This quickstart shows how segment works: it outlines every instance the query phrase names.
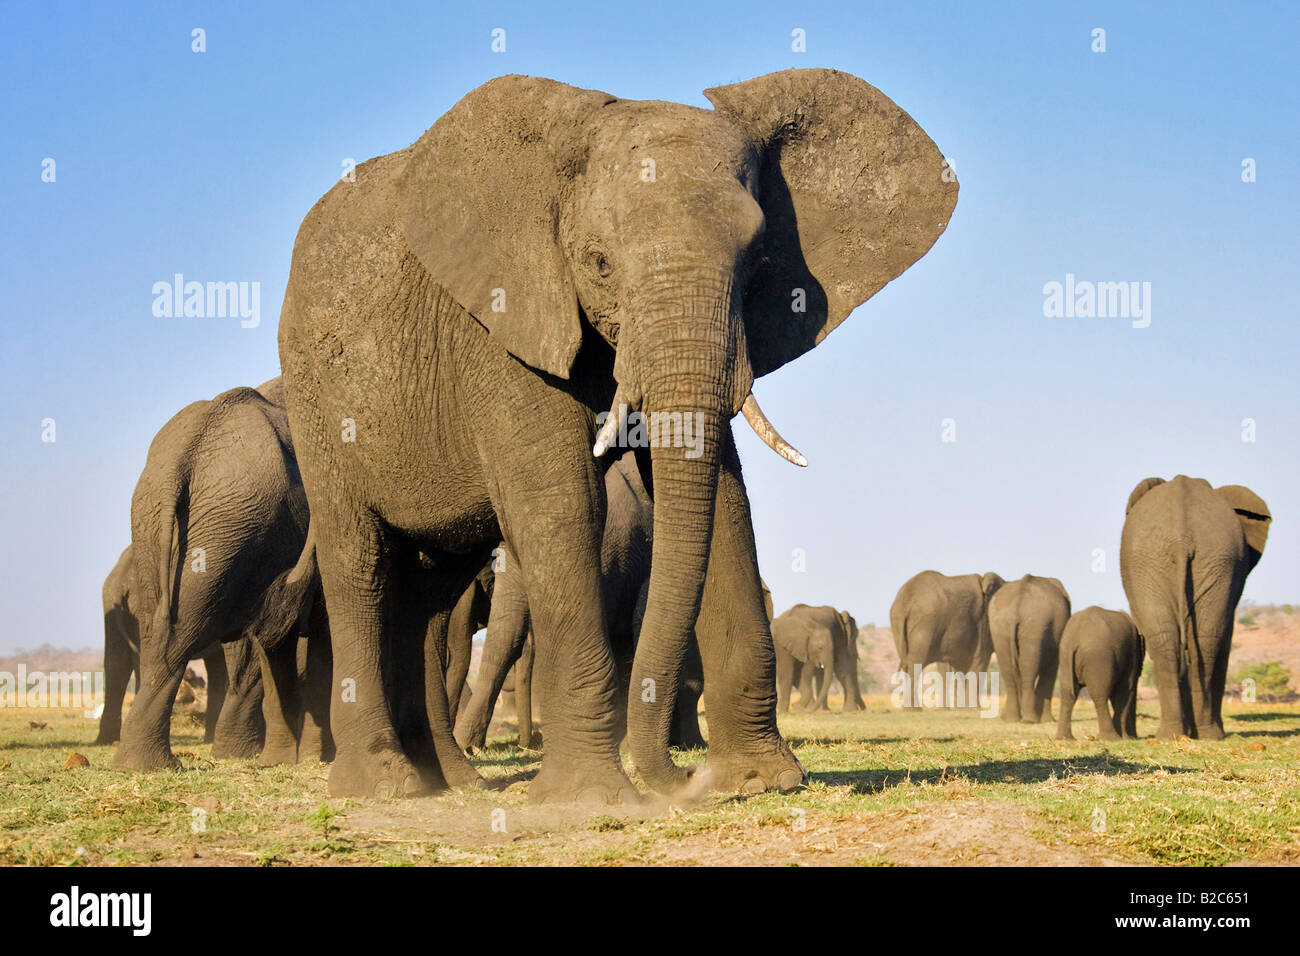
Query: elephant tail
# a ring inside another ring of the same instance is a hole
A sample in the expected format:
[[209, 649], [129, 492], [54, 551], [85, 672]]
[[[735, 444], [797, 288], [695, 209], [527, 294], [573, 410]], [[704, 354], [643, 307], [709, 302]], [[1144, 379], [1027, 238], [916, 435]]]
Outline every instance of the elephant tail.
[[[157, 600], [151, 619], [151, 632], [155, 639], [161, 639], [164, 647], [170, 647], [172, 630], [179, 604], [179, 594], [184, 555], [187, 549], [186, 534], [188, 524], [189, 494], [188, 482], [178, 476], [165, 493], [160, 522], [146, 547], [153, 551], [155, 586], [141, 589], [143, 595], [156, 590]], [[141, 570], [149, 564], [141, 561]]]
[[267, 650], [275, 649], [291, 634], [303, 633], [307, 630], [314, 605], [320, 591], [314, 525], [309, 524], [306, 540], [295, 565], [277, 575], [264, 594], [260, 607], [246, 633]]

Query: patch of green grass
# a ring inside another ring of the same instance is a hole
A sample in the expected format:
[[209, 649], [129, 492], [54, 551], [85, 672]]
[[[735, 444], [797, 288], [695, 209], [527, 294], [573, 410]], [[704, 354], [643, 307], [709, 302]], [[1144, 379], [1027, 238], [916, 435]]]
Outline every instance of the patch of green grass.
[[[870, 866], [935, 861], [902, 840], [886, 849], [883, 841], [926, 813], [978, 815], [979, 807], [1012, 806], [1023, 812], [1047, 862], [1062, 847], [1098, 858], [1180, 865], [1300, 861], [1300, 705], [1225, 703], [1225, 742], [1055, 741], [1055, 723], [1011, 724], [972, 713], [904, 712], [891, 708], [886, 697], [870, 697], [865, 712], [781, 716], [780, 727], [811, 776], [808, 789], [793, 794], [711, 795], [694, 804], [611, 810], [534, 806], [527, 800], [527, 782], [536, 771], [541, 754], [517, 749], [503, 735], [474, 759], [491, 789], [406, 801], [330, 799], [325, 765], [261, 768], [252, 760], [213, 760], [197, 726], [177, 721], [172, 742], [186, 771], [128, 775], [111, 770], [113, 748], [91, 746], [97, 727], [74, 711], [0, 711], [0, 864], [49, 865], [178, 863], [430, 865], [598, 865], [838, 862]], [[1096, 733], [1091, 706], [1076, 709], [1075, 736]], [[1153, 733], [1158, 715], [1154, 701], [1139, 706], [1139, 732]], [[73, 750], [89, 758], [89, 768], [63, 768]], [[676, 754], [682, 764], [700, 765], [704, 750]], [[852, 842], [864, 828], [872, 828], [869, 841]]]

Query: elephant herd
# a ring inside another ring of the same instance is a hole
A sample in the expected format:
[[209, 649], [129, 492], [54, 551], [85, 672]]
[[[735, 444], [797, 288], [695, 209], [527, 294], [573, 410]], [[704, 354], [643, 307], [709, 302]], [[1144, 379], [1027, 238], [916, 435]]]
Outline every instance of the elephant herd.
[[1214, 740], [1224, 738], [1221, 710], [1235, 613], [1247, 576], [1261, 558], [1272, 518], [1264, 501], [1244, 486], [1212, 487], [1206, 480], [1179, 475], [1171, 481], [1148, 477], [1130, 494], [1121, 539], [1121, 577], [1131, 612], [1092, 607], [1072, 614], [1069, 594], [1058, 579], [1029, 575], [1009, 583], [994, 573], [948, 577], [932, 570], [919, 573], [902, 587], [891, 609], [891, 628], [905, 679], [914, 682], [912, 701], [920, 699], [921, 668], [933, 663], [943, 671], [983, 674], [995, 653], [1006, 698], [1003, 718], [1031, 722], [1049, 719], [1054, 685], [1060, 681], [1059, 739], [1071, 739], [1072, 711], [1080, 691], [1086, 688], [1096, 708], [1100, 739], [1136, 736], [1136, 692], [1146, 656], [1151, 658], [1160, 704], [1160, 722], [1155, 736], [1167, 739], [1183, 736]]
[[[330, 759], [333, 795], [413, 795], [484, 784], [472, 761], [511, 666], [523, 730], [535, 694], [545, 718], [542, 764], [529, 789], [533, 798], [605, 803], [639, 800], [619, 753], [623, 740], [645, 785], [671, 794], [690, 778], [669, 747], [701, 744], [699, 701], [707, 716], [707, 758], [700, 778], [719, 791], [793, 790], [808, 779], [776, 724], [796, 682], [821, 707], [833, 674], [858, 708], [856, 623], [833, 608], [795, 607], [776, 618], [759, 573], [751, 513], [731, 425], [737, 413], [785, 460], [807, 464], [760, 411], [754, 382], [817, 345], [855, 309], [927, 252], [948, 225], [959, 189], [938, 148], [906, 112], [861, 79], [832, 70], [798, 68], [705, 91], [715, 109], [625, 99], [528, 76], [499, 77], [470, 92], [409, 147], [361, 164], [311, 208], [297, 235], [279, 326], [280, 378], [186, 406], [155, 437], [131, 501], [131, 543], [104, 590], [108, 701], [100, 740], [121, 738], [114, 764], [139, 771], [178, 766], [168, 740], [172, 701], [191, 658], [227, 672], [225, 699], [210, 726], [214, 753], [260, 753], [263, 763]], [[1162, 731], [1216, 725], [1231, 611], [1266, 534], [1267, 510], [1251, 493], [1182, 479], [1139, 486], [1125, 531], [1125, 585], [1161, 685]], [[944, 579], [930, 571], [904, 586], [892, 620], [903, 663], [983, 667], [1000, 640], [1018, 656], [1017, 704], [1023, 717], [1043, 713], [1045, 668], [1066, 623], [1050, 581], [1019, 581], [999, 603], [997, 576]], [[1085, 681], [1099, 640], [1083, 623], [1070, 660]], [[472, 634], [488, 628], [478, 677], [467, 682]], [[134, 669], [138, 692], [123, 723], [120, 702]], [[1245, 529], [1230, 541], [1213, 504]]]

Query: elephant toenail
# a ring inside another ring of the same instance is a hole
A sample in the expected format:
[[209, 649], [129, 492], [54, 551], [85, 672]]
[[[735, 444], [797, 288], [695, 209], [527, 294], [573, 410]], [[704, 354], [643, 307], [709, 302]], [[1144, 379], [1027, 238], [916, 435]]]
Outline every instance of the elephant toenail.
[[766, 791], [767, 787], [763, 780], [757, 777], [751, 777], [742, 783], [741, 792], [747, 794], [758, 794]]
[[789, 792], [800, 788], [806, 785], [807, 781], [807, 774], [798, 770], [792, 769], [787, 769], [780, 774], [778, 778], [778, 788], [783, 792]]

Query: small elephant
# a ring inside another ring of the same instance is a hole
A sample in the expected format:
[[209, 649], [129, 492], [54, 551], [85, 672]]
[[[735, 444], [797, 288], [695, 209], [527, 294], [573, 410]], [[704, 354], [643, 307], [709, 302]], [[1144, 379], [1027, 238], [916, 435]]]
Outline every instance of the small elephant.
[[[262, 710], [261, 674], [255, 659], [242, 639], [230, 645], [213, 644], [201, 653], [207, 676], [204, 740], [219, 754], [238, 749], [242, 744], [224, 741], [215, 743], [220, 714], [228, 707], [230, 712], [219, 722], [224, 733], [232, 733], [236, 741], [257, 740], [260, 748], [265, 726]], [[103, 585], [105, 694], [96, 745], [116, 743], [120, 737], [124, 697], [133, 672], [139, 685], [139, 624], [132, 609], [130, 592], [134, 570], [131, 563], [132, 550], [129, 545], [122, 553]]]
[[[236, 388], [182, 409], [156, 434], [132, 499], [132, 580], [130, 598], [140, 630], [139, 687], [124, 724], [114, 764], [118, 768], [148, 770], [180, 767], [169, 742], [171, 712], [187, 661], [215, 643], [238, 645], [242, 637], [260, 665], [265, 736], [261, 749], [262, 763], [291, 762], [299, 758], [328, 759], [329, 647], [327, 625], [315, 570], [314, 547], [308, 540], [308, 512], [284, 409], [266, 398], [279, 392], [278, 379], [258, 388]], [[222, 730], [228, 719], [247, 725], [249, 720], [223, 707], [215, 734], [213, 756], [254, 756], [260, 741]], [[299, 660], [300, 637], [307, 637], [304, 658]]]
[[[917, 574], [901, 587], [890, 611], [891, 629], [900, 661], [900, 670], [911, 685], [908, 710], [921, 707], [923, 687], [920, 672], [927, 664], [936, 663], [944, 676], [943, 705], [947, 707], [956, 705], [948, 672], [954, 669], [969, 677], [987, 672], [993, 650], [988, 617], [988, 603], [1005, 581], [995, 573], [948, 576], [931, 569]], [[976, 707], [976, 701], [964, 700], [964, 706]]]
[[1057, 739], [1072, 739], [1072, 711], [1080, 689], [1086, 687], [1096, 709], [1099, 739], [1114, 740], [1123, 737], [1136, 737], [1136, 712], [1137, 690], [1145, 653], [1144, 642], [1130, 616], [1122, 612], [1091, 606], [1070, 617], [1060, 643], [1059, 675], [1061, 699]]
[[[798, 603], [775, 619], [772, 625], [773, 638], [777, 659], [778, 713], [789, 713], [792, 686], [797, 682], [800, 690], [800, 710], [813, 711], [825, 708], [832, 676], [838, 679], [845, 694], [844, 711], [852, 711], [866, 708], [860, 693], [858, 677], [857, 624], [849, 613], [827, 606], [813, 607]], [[818, 688], [814, 694], [814, 679]]]
[[1215, 741], [1224, 737], [1221, 708], [1236, 610], [1247, 576], [1261, 559], [1272, 518], [1265, 502], [1246, 486], [1212, 487], [1206, 480], [1180, 475], [1167, 482], [1159, 478], [1144, 478], [1129, 496], [1121, 540], [1120, 571], [1133, 619], [1152, 659], [1161, 715], [1157, 736], [1170, 740], [1181, 734]]
[[1006, 707], [1002, 715], [1005, 720], [1035, 723], [1051, 719], [1050, 704], [1057, 673], [1059, 646], [1062, 633], [1070, 616], [1070, 599], [1062, 583], [1057, 578], [1046, 578], [1027, 574], [1019, 580], [1005, 584], [991, 597], [988, 607], [989, 630], [999, 665], [1000, 678], [1006, 682]]

